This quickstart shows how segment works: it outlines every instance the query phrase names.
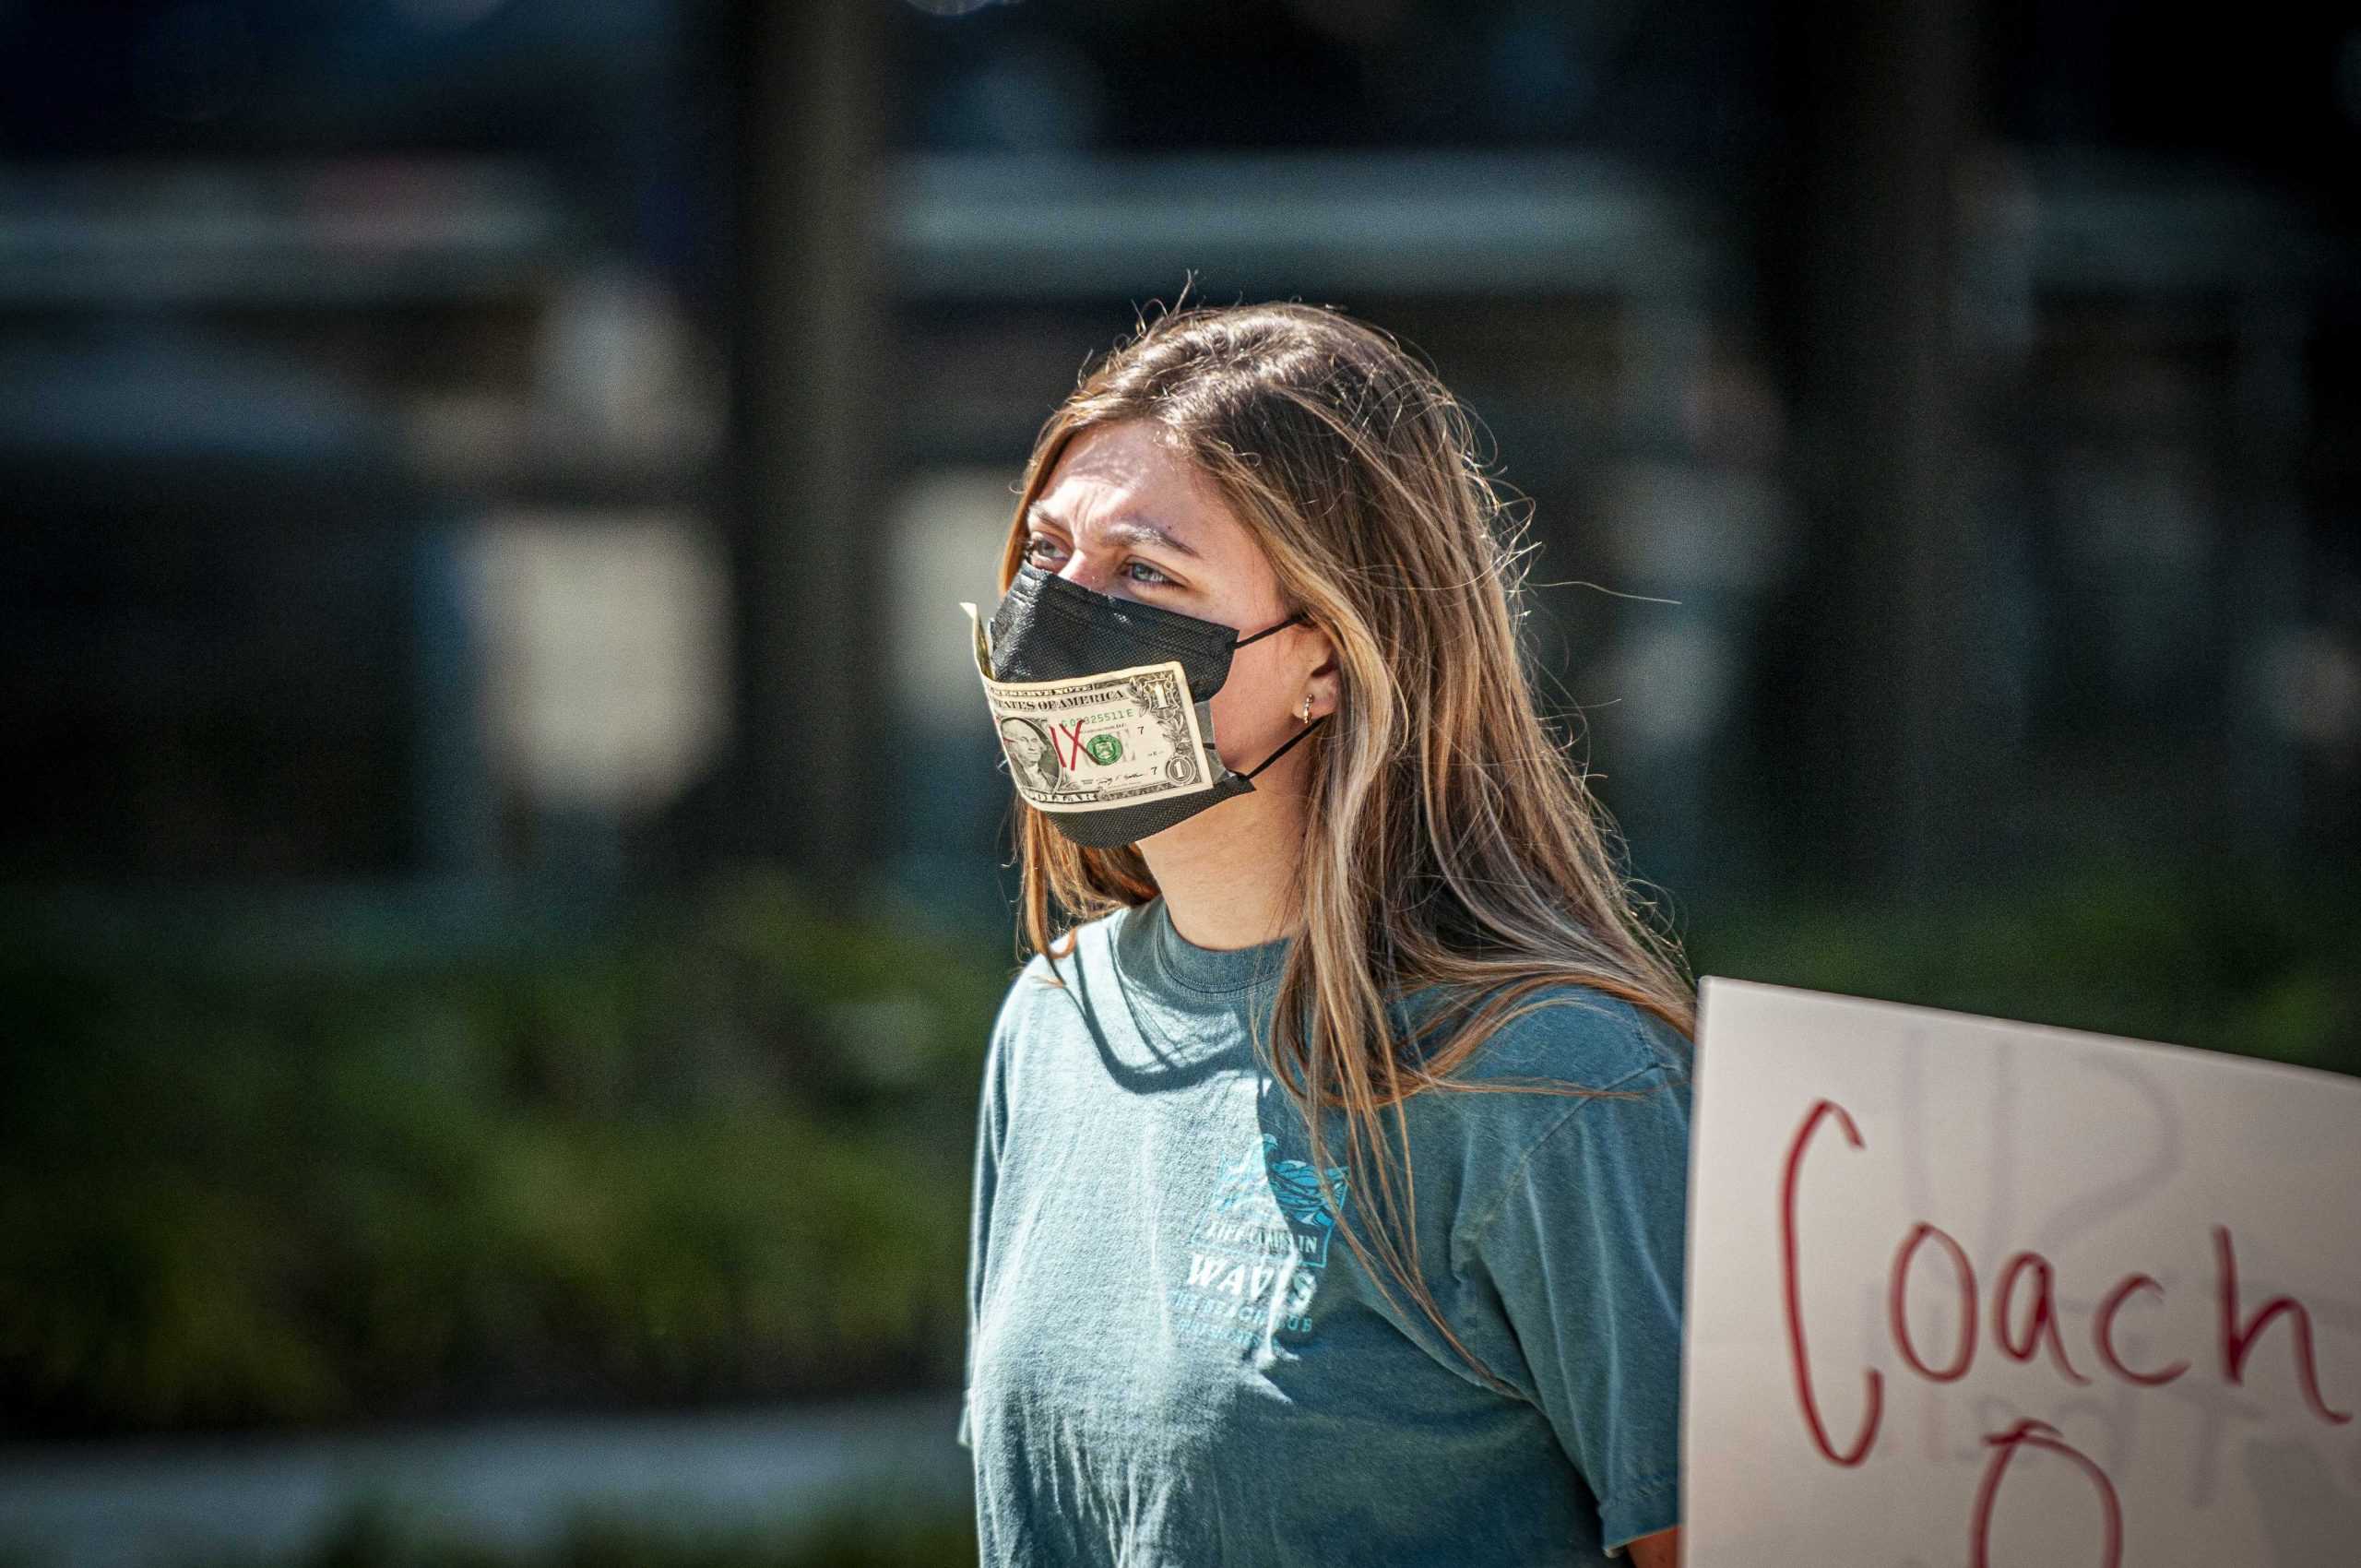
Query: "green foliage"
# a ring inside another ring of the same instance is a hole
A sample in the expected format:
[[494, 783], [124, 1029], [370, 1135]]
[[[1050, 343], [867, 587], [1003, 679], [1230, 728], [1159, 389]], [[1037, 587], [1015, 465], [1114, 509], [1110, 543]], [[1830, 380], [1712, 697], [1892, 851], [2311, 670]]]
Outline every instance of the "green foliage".
[[178, 961], [161, 953], [101, 968], [18, 959], [3, 978], [20, 1028], [0, 1067], [0, 1394], [18, 1431], [93, 1431], [433, 1414], [500, 1404], [747, 1396], [956, 1379], [967, 1188], [981, 1049], [1007, 976], [913, 938], [901, 922], [826, 914], [778, 879], [743, 874], [720, 882], [678, 914], [591, 939], [535, 942], [493, 957], [336, 974]]
[[2361, 1075], [2361, 909], [2336, 886], [2269, 886], [2135, 867], [2079, 867], [2033, 885], [2007, 885], [1964, 892], [1939, 911], [1899, 914], [1876, 909], [1825, 907], [1729, 912], [1692, 937], [1691, 955], [1695, 970], [2203, 1048]]
[[[0, 1055], [0, 1401], [17, 1434], [362, 1420], [517, 1406], [751, 1397], [955, 1383], [962, 1340], [967, 1197], [981, 1050], [1009, 972], [912, 937], [913, 921], [826, 911], [775, 876], [730, 875], [662, 917], [593, 935], [535, 938], [492, 956], [328, 970], [159, 950], [107, 961], [35, 960], [26, 945], [0, 944], [9, 1040]], [[1915, 920], [1865, 908], [1720, 911], [1691, 935], [1695, 969], [2242, 1052], [2361, 1073], [2361, 913], [2333, 889], [2263, 889], [2131, 871], [2058, 873], [2039, 890], [1965, 896]]]

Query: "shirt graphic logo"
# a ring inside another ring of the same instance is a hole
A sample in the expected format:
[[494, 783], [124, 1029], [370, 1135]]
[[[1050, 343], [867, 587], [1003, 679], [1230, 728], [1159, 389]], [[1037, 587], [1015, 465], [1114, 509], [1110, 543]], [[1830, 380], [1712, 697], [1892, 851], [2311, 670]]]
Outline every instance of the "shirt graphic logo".
[[[1303, 1160], [1271, 1158], [1279, 1140], [1264, 1133], [1226, 1170], [1189, 1237], [1187, 1277], [1169, 1292], [1177, 1329], [1184, 1339], [1244, 1348], [1282, 1340], [1299, 1343], [1311, 1335], [1309, 1309], [1326, 1265], [1336, 1218], [1323, 1196], [1312, 1167]], [[1331, 1167], [1325, 1171], [1338, 1205], [1347, 1199], [1345, 1168]]]

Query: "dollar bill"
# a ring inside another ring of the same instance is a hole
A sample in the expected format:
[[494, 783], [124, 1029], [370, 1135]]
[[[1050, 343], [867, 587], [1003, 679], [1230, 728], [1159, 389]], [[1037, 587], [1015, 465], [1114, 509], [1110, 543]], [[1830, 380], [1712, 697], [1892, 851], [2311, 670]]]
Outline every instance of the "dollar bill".
[[974, 603], [960, 602], [969, 619], [978, 670], [1015, 786], [1027, 802], [1043, 811], [1088, 812], [1197, 792], [1214, 787], [1199, 705], [1192, 695], [1180, 660], [1170, 660], [1055, 682], [1003, 682], [992, 678], [988, 631]]

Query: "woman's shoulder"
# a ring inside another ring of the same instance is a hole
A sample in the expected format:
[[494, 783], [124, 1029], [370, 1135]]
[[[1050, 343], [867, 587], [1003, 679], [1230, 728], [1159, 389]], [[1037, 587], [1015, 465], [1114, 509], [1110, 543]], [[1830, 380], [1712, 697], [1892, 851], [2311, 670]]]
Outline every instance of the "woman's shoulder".
[[[1536, 1213], [1560, 1204], [1588, 1204], [1610, 1187], [1595, 1179], [1603, 1171], [1622, 1172], [1644, 1185], [1672, 1185], [1685, 1168], [1691, 1055], [1687, 1036], [1647, 1008], [1571, 977], [1520, 990], [1514, 985], [1419, 992], [1410, 999], [1436, 1028], [1418, 1049], [1447, 1084], [1413, 1095], [1406, 1111], [1414, 1159], [1439, 1172], [1436, 1203], [1448, 1219], [1449, 1243], [1437, 1253], [1459, 1268], [1488, 1236], [1514, 1246], [1513, 1235], [1492, 1225], [1513, 1195], [1529, 1194], [1523, 1212]], [[1464, 1060], [1439, 1063], [1453, 1037], [1506, 1000], [1502, 1019]]]
[[[1524, 989], [1499, 1015], [1501, 1020], [1467, 1058], [1452, 1068], [1447, 1075], [1463, 1080], [1531, 1079], [1590, 1088], [1611, 1088], [1642, 1083], [1686, 1083], [1693, 1064], [1693, 1049], [1688, 1037], [1651, 1010], [1573, 977]], [[1427, 1028], [1419, 1050], [1431, 1062], [1463, 1028], [1510, 991], [1497, 987], [1486, 992], [1430, 987], [1414, 993], [1402, 1006], [1406, 1021]]]
[[1073, 959], [1053, 961], [1048, 954], [1036, 950], [1013, 975], [1000, 1006], [993, 1031], [996, 1039], [1020, 1033], [1025, 1023], [1055, 1001], [1060, 992], [1058, 973], [1072, 968]]
[[1070, 945], [1063, 937], [1052, 940], [1052, 952], [1035, 951], [1013, 975], [994, 1025], [995, 1039], [1020, 1032], [1026, 1025], [1050, 1013], [1070, 1014], [1078, 1007], [1086, 1011], [1095, 979], [1107, 967], [1110, 944], [1119, 926], [1132, 912], [1128, 907], [1120, 908], [1072, 927]]

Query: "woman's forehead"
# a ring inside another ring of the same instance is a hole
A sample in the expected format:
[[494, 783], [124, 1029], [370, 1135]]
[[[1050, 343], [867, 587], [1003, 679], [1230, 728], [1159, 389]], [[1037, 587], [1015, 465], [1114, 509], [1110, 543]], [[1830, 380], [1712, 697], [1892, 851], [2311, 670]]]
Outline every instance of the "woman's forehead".
[[1141, 421], [1085, 430], [1068, 444], [1034, 508], [1055, 526], [1094, 533], [1110, 530], [1146, 544], [1159, 532], [1180, 554], [1213, 560], [1239, 549], [1252, 550], [1252, 540], [1213, 488], [1152, 425]]
[[1133, 421], [1086, 429], [1070, 441], [1031, 509], [1034, 520], [1063, 530], [1083, 545], [1133, 546], [1163, 551], [1203, 589], [1219, 588], [1221, 599], [1238, 599], [1240, 612], [1276, 600], [1276, 577], [1252, 533], [1238, 520], [1213, 485], [1150, 422]]

